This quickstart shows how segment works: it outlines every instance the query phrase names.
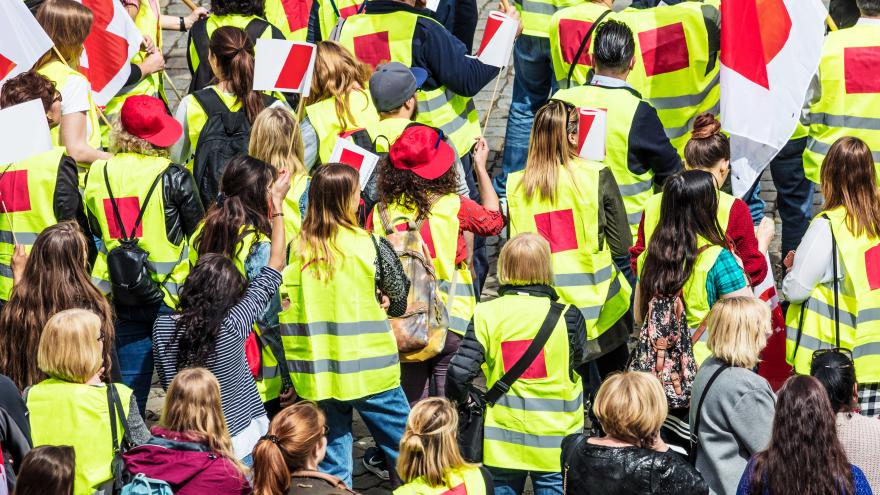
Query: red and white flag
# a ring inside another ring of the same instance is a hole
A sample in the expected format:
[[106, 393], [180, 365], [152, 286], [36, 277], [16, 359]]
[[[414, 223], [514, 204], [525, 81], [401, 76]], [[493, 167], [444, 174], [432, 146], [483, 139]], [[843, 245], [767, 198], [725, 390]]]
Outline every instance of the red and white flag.
[[365, 188], [370, 177], [375, 169], [379, 159], [377, 155], [357, 145], [350, 140], [343, 137], [338, 137], [335, 145], [329, 160], [332, 163], [340, 163], [348, 165], [352, 167], [358, 171], [361, 191]]
[[769, 256], [765, 254], [765, 258], [768, 268], [763, 281], [753, 281], [753, 291], [756, 297], [767, 304], [771, 310], [771, 317], [772, 333], [768, 339], [768, 344], [762, 352], [762, 360], [759, 367], [759, 374], [769, 381], [774, 390], [778, 390], [784, 382], [791, 374], [792, 370], [786, 361], [785, 348], [785, 318], [783, 314], [775, 283], [772, 267]]
[[310, 43], [271, 39], [257, 39], [253, 91], [277, 91], [299, 93], [304, 97], [309, 96], [316, 54], [316, 45]]
[[30, 69], [44, 53], [50, 50], [53, 44], [51, 40], [22, 1], [2, 1], [0, 5], [0, 86], [7, 79]]
[[607, 111], [604, 109], [592, 108], [578, 108], [578, 155], [583, 158], [596, 161], [604, 161], [605, 157], [605, 148], [607, 129]]
[[84, 49], [80, 62], [80, 70], [89, 80], [94, 101], [98, 106], [105, 105], [122, 89], [130, 74], [129, 62], [140, 49], [143, 39], [141, 34], [120, 1], [113, 0], [78, 0], [85, 6], [92, 10], [94, 19], [91, 30], [84, 44]]
[[492, 11], [488, 16], [482, 40], [476, 57], [485, 64], [497, 67], [504, 67], [508, 65], [513, 49], [514, 42], [516, 38], [519, 21], [497, 11]]
[[732, 192], [739, 197], [747, 192], [763, 170], [790, 138], [795, 129], [810, 81], [817, 71], [825, 33], [824, 20], [828, 13], [820, 0], [724, 0], [721, 4], [721, 115], [723, 127], [731, 136]]
[[41, 100], [36, 99], [0, 110], [0, 165], [15, 162], [52, 149], [52, 141], [44, 108]]

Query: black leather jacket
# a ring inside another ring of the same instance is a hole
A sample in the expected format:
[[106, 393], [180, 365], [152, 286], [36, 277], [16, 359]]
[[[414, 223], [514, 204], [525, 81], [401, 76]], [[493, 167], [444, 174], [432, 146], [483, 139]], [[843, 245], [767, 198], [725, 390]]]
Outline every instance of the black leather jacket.
[[708, 486], [700, 474], [680, 455], [672, 451], [660, 452], [634, 447], [611, 447], [589, 444], [581, 434], [574, 434], [564, 438], [562, 445], [562, 464], [566, 490], [565, 495], [595, 494], [610, 495], [705, 495], [709, 493]]
[[[167, 239], [174, 244], [178, 244], [183, 240], [183, 236], [190, 237], [195, 231], [205, 214], [205, 209], [198, 194], [193, 176], [185, 167], [175, 164], [171, 164], [162, 177], [162, 189]], [[90, 211], [88, 215], [92, 231], [102, 236], [100, 225]]]

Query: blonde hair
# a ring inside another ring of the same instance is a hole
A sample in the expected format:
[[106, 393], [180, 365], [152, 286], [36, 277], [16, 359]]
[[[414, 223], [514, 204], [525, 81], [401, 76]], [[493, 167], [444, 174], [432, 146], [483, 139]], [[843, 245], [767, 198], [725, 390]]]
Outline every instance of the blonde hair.
[[668, 414], [667, 399], [659, 380], [649, 373], [628, 371], [611, 375], [600, 386], [593, 407], [593, 411], [606, 433], [613, 437], [643, 448], [651, 448], [654, 444], [661, 427]]
[[208, 369], [196, 367], [181, 370], [174, 378], [168, 388], [160, 423], [163, 427], [176, 432], [183, 432], [196, 435], [212, 451], [220, 454], [234, 464], [243, 475], [248, 470], [240, 463], [234, 452], [221, 404], [220, 386], [215, 376]]
[[255, 495], [286, 495], [290, 489], [292, 472], [304, 469], [324, 436], [326, 421], [325, 414], [314, 402], [304, 401], [283, 409], [273, 419], [269, 427], [267, 435], [263, 436], [253, 450], [254, 466], [253, 490]]
[[304, 149], [303, 141], [294, 116], [289, 110], [277, 107], [270, 107], [261, 111], [257, 116], [252, 127], [249, 142], [249, 154], [279, 169], [285, 169], [289, 171], [292, 179], [300, 175], [306, 174], [306, 169], [303, 163]]
[[[350, 108], [349, 94], [354, 91], [359, 91], [366, 94], [365, 90], [372, 72], [369, 66], [357, 60], [354, 55], [342, 45], [334, 41], [322, 41], [317, 44], [317, 52], [310, 94], [305, 103], [310, 104], [334, 97], [336, 113], [339, 124], [342, 129], [348, 129], [350, 123], [355, 120]], [[367, 97], [368, 103], [371, 98]]]
[[530, 198], [537, 194], [543, 200], [554, 201], [559, 175], [560, 165], [567, 170], [571, 160], [577, 156], [577, 148], [569, 141], [569, 134], [577, 134], [577, 117], [574, 108], [559, 100], [551, 100], [536, 112], [530, 140], [526, 165], [521, 186], [525, 188], [526, 196]]
[[149, 156], [168, 157], [169, 154], [168, 149], [156, 147], [151, 143], [141, 138], [135, 136], [126, 131], [121, 123], [121, 119], [117, 116], [111, 123], [110, 144], [111, 153], [131, 153]]
[[420, 478], [431, 487], [448, 486], [448, 471], [470, 466], [462, 457], [457, 443], [458, 417], [456, 410], [447, 399], [435, 397], [423, 400], [416, 404], [411, 411], [407, 421], [407, 426], [400, 443], [400, 455], [397, 465], [398, 472], [403, 482], [408, 483]]
[[37, 360], [40, 370], [50, 377], [74, 383], [85, 383], [99, 371], [103, 363], [102, 320], [95, 312], [83, 309], [68, 309], [54, 314], [46, 323], [41, 334], [37, 355]]
[[85, 41], [90, 31], [94, 18], [92, 11], [77, 1], [71, 0], [46, 0], [39, 8], [36, 14], [37, 21], [52, 41], [64, 60], [59, 60], [54, 48], [47, 51], [34, 65], [38, 69], [53, 60], [58, 60], [65, 63], [74, 69], [78, 68]]
[[709, 315], [707, 328], [709, 332], [707, 345], [715, 357], [731, 366], [751, 369], [758, 365], [760, 352], [764, 349], [772, 329], [770, 308], [762, 301], [753, 297], [740, 296], [722, 299], [715, 303]]
[[551, 258], [551, 252], [549, 244], [541, 235], [533, 233], [520, 233], [506, 243], [501, 250], [498, 263], [498, 274], [500, 283], [507, 285], [553, 285], [553, 276]]

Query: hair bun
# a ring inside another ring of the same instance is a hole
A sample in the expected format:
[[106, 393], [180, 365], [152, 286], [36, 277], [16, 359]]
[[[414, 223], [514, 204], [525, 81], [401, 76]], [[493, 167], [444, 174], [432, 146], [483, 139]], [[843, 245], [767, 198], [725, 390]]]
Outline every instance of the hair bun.
[[721, 129], [721, 123], [712, 113], [707, 112], [699, 115], [696, 118], [693, 125], [692, 139], [705, 139], [720, 133]]

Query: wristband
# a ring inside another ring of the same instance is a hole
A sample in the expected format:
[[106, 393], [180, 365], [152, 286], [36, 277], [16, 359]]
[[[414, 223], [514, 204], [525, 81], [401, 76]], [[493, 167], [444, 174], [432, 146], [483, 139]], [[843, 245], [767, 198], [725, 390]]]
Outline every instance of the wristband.
[[187, 30], [184, 17], [179, 17], [179, 28], [180, 32], [186, 32]]
[[282, 217], [284, 216], [283, 212], [278, 212], [271, 215], [271, 218]]

